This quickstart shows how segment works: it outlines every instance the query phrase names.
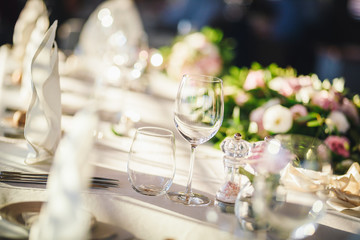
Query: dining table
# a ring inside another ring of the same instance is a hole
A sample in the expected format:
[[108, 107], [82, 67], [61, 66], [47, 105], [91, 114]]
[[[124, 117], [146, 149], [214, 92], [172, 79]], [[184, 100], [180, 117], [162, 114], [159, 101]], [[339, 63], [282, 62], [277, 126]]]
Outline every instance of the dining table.
[[[115, 86], [108, 86], [99, 99], [99, 118], [98, 131], [102, 135], [97, 135], [87, 161], [91, 167], [93, 176], [118, 179], [119, 183], [118, 187], [100, 188], [90, 188], [80, 193], [84, 200], [84, 208], [91, 212], [100, 228], [96, 239], [263, 239], [258, 233], [244, 230], [230, 207], [224, 207], [216, 201], [215, 194], [222, 184], [224, 180], [223, 152], [210, 142], [200, 145], [197, 150], [192, 182], [192, 187], [196, 192], [204, 194], [212, 200], [208, 206], [187, 206], [170, 201], [166, 195], [154, 196], [146, 196], [135, 191], [128, 180], [127, 165], [129, 151], [134, 133], [137, 128], [145, 126], [155, 126], [169, 129], [174, 132], [176, 140], [176, 173], [169, 191], [185, 191], [190, 161], [190, 146], [180, 135], [176, 129], [173, 118], [174, 101], [179, 82], [169, 79], [158, 71], [144, 74], [145, 86], [139, 90], [135, 88], [126, 89]], [[341, 212], [328, 207], [325, 215], [317, 222], [318, 226], [314, 234], [305, 239], [324, 239], [328, 240], [343, 239], [351, 240], [360, 239], [360, 214]], [[90, 82], [78, 76], [61, 75], [60, 80], [62, 103], [62, 131], [64, 136], [71, 126], [75, 113], [87, 104], [91, 98]], [[40, 163], [29, 165], [24, 162], [29, 150], [27, 141], [23, 138], [12, 138], [1, 134], [0, 139], [0, 170], [28, 172], [35, 173], [49, 173], [52, 166], [51, 162]], [[48, 195], [47, 185], [12, 183], [0, 182], [0, 209], [11, 204], [27, 202], [46, 202]], [[130, 112], [137, 118], [131, 124], [126, 134], [115, 134], [117, 118], [120, 112]], [[16, 105], [16, 88], [3, 88], [1, 95], [2, 107]]]

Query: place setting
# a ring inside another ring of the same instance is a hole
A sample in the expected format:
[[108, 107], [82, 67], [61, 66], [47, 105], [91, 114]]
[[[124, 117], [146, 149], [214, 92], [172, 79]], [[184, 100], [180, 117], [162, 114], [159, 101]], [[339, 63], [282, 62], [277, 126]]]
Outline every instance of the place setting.
[[[1, 171], [0, 174], [0, 182], [10, 183], [15, 184], [26, 184], [45, 185], [47, 184], [48, 176], [48, 174], [40, 173], [17, 172], [6, 171]], [[90, 184], [90, 188], [97, 188], [102, 189], [100, 188], [118, 187], [118, 184], [119, 180], [102, 177], [92, 177], [91, 180]]]
[[[229, 137], [222, 142], [221, 147], [224, 154], [224, 162], [225, 180], [224, 185], [220, 187], [214, 199], [192, 192], [191, 186], [192, 162], [190, 164], [190, 173], [185, 192], [173, 192], [169, 190], [175, 173], [174, 152], [174, 136], [170, 130], [153, 127], [138, 128], [134, 137], [130, 150], [127, 168], [130, 183], [135, 191], [144, 195], [153, 196], [165, 195], [168, 200], [190, 206], [205, 206], [210, 204], [217, 207], [219, 212], [234, 213], [243, 229], [253, 233], [257, 236], [269, 235], [277, 239], [300, 238], [308, 237], [314, 234], [318, 227], [317, 221], [323, 217], [330, 201], [337, 202], [334, 198], [351, 203], [351, 195], [341, 197], [337, 186], [342, 183], [341, 177], [334, 176], [331, 164], [331, 150], [320, 140], [307, 136], [296, 134], [280, 134], [273, 136], [267, 136], [264, 140], [252, 143], [242, 139], [241, 134], [237, 133], [233, 138]], [[206, 123], [202, 123], [201, 116], [210, 121], [203, 112], [212, 113], [221, 123], [223, 111], [221, 81], [207, 76], [184, 75], [175, 101], [174, 122], [181, 136], [191, 143], [192, 154], [197, 142], [205, 142], [217, 132], [216, 121], [212, 121], [215, 125], [209, 135], [202, 135], [201, 130], [211, 130]], [[215, 86], [214, 81], [219, 81], [219, 90], [208, 90], [206, 85]], [[164, 165], [161, 170], [164, 175], [154, 175], [148, 173], [161, 171], [155, 169], [160, 165]], [[160, 145], [160, 141], [149, 138], [168, 138], [167, 142]], [[357, 179], [358, 170], [355, 163], [349, 171], [355, 173]], [[159, 149], [159, 144], [162, 149], [168, 145], [168, 156]], [[281, 224], [285, 220], [290, 223], [285, 227]], [[160, 155], [165, 157], [164, 161], [159, 163]], [[166, 205], [175, 211], [176, 206]], [[217, 105], [220, 109], [210, 110]], [[188, 81], [192, 88], [186, 88]], [[201, 101], [197, 100], [197, 96], [201, 96]], [[193, 141], [192, 135], [198, 136]], [[201, 94], [206, 93], [205, 99]], [[220, 101], [219, 105], [213, 101]], [[199, 86], [198, 91], [194, 86]], [[344, 194], [345, 190], [339, 190]], [[164, 171], [165, 166], [169, 169]], [[220, 94], [217, 98], [216, 92]], [[195, 159], [193, 155], [191, 162]], [[355, 183], [358, 187], [359, 182]]]
[[[321, 39], [314, 30], [313, 60], [308, 59], [302, 48], [291, 49], [295, 41], [285, 42], [295, 36], [305, 42], [297, 32], [310, 26], [293, 27], [295, 35], [281, 35], [278, 18], [270, 19], [285, 9], [290, 11], [291, 4], [284, 6], [269, 2], [266, 10], [275, 12], [263, 15], [263, 4], [223, 2], [220, 6], [209, 0], [206, 10], [200, 2], [179, 4], [160, 0], [155, 7], [144, 2], [127, 0], [92, 3], [85, 10], [82, 1], [67, 5], [61, 1], [49, 5], [42, 0], [26, 0], [14, 23], [11, 43], [0, 45], [0, 238], [13, 239], [252, 239], [260, 240], [329, 239], [357, 239], [360, 235], [360, 141], [359, 126], [360, 96], [352, 86], [356, 70], [342, 78], [346, 64], [353, 60], [346, 51], [335, 44], [329, 49], [317, 40]], [[321, 12], [317, 12], [319, 22], [314, 23], [315, 17], [306, 20], [315, 30], [320, 23]], [[58, 9], [69, 10], [72, 14], [62, 16]], [[352, 0], [347, 9], [355, 16]], [[315, 65], [312, 71], [307, 71], [310, 63]], [[205, 10], [191, 17], [197, 9]], [[302, 66], [294, 57], [302, 60]]]
[[[39, 201], [29, 202], [22, 202], [10, 204], [0, 208], [0, 229], [2, 229], [0, 237], [10, 239], [28, 239], [30, 234], [30, 229], [33, 224], [38, 220], [39, 216], [42, 206], [46, 204], [46, 202]], [[129, 239], [134, 238], [132, 234], [124, 230], [109, 224], [98, 221], [91, 213], [84, 209], [84, 212], [89, 215], [90, 221], [89, 239], [110, 239], [117, 236], [117, 235], [122, 237], [122, 239]]]

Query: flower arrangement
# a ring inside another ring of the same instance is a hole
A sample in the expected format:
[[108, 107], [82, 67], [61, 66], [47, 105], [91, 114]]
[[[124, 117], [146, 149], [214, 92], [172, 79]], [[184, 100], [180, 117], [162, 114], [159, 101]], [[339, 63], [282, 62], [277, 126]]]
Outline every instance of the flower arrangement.
[[344, 79], [333, 79], [332, 83], [328, 80], [321, 81], [315, 74], [303, 76], [298, 76], [295, 69], [290, 67], [281, 68], [274, 64], [264, 67], [255, 62], [250, 68], [239, 68], [234, 66], [229, 68], [229, 73], [222, 76], [224, 81], [225, 109], [224, 120], [221, 128], [213, 139], [216, 144], [220, 144], [225, 137], [239, 132], [250, 141], [261, 141], [265, 136], [283, 133], [292, 134], [301, 134], [318, 138], [328, 146], [332, 152], [333, 167], [336, 173], [344, 173], [353, 162], [360, 162], [360, 137], [359, 116], [360, 98], [358, 94], [352, 95], [344, 88]]
[[190, 74], [195, 74], [215, 76], [220, 76], [226, 71], [233, 57], [233, 53], [234, 43], [232, 39], [224, 39], [222, 31], [208, 27], [204, 27], [200, 32], [193, 32], [183, 36], [176, 37], [171, 46], [165, 46], [159, 49], [164, 60], [162, 67], [167, 76], [176, 80], [185, 73]]
[[221, 30], [205, 27], [200, 31], [176, 37], [172, 45], [163, 47], [159, 49], [164, 60], [161, 69], [172, 79], [176, 80], [185, 73], [199, 74], [217, 76], [224, 80], [225, 105], [224, 121], [218, 132], [212, 140], [217, 148], [226, 137], [239, 132], [249, 141], [256, 141], [263, 140], [265, 136], [283, 133], [292, 134], [301, 134], [317, 138], [323, 141], [332, 152], [333, 166], [336, 173], [343, 174], [353, 162], [360, 162], [360, 118], [359, 114], [360, 102], [360, 96], [349, 92], [345, 87], [344, 79], [340, 78], [321, 81], [315, 74], [307, 75], [298, 75], [295, 69], [290, 67], [282, 68], [274, 64], [264, 67], [257, 63], [252, 64], [250, 68], [244, 67], [230, 66], [235, 44], [232, 39], [225, 39]]

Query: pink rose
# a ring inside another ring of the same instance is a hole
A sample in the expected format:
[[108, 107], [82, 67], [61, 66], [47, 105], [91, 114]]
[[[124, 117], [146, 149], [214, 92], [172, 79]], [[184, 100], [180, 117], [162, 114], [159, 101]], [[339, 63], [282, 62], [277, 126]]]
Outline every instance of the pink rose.
[[292, 112], [293, 119], [296, 119], [300, 117], [308, 115], [308, 111], [307, 111], [306, 107], [300, 104], [297, 104], [293, 106], [290, 108], [291, 114]]
[[258, 126], [260, 122], [262, 126], [262, 121], [263, 115], [265, 111], [265, 108], [261, 107], [259, 107], [255, 109], [250, 113], [249, 119], [250, 117], [250, 121], [252, 121], [258, 123]]
[[331, 111], [325, 121], [326, 124], [332, 132], [333, 131], [335, 127], [340, 133], [345, 133], [349, 130], [351, 126], [346, 117], [342, 112], [338, 111]]
[[243, 92], [241, 92], [236, 96], [235, 101], [238, 106], [242, 106], [249, 100], [249, 96], [245, 93]]
[[264, 72], [261, 70], [253, 71], [251, 70], [248, 74], [244, 84], [243, 87], [244, 90], [248, 91], [257, 88], [261, 87], [260, 88], [265, 86], [264, 76], [265, 76]]
[[340, 107], [340, 111], [342, 112], [350, 119], [356, 124], [359, 124], [359, 114], [357, 109], [353, 102], [348, 99], [349, 98], [344, 98]]
[[333, 152], [346, 158], [350, 156], [349, 147], [350, 149], [350, 144], [349, 140], [345, 137], [335, 136], [328, 136], [324, 141], [325, 143]]
[[339, 102], [338, 95], [335, 93], [336, 92], [323, 90], [313, 95], [312, 102], [312, 103], [326, 110], [336, 110], [340, 107], [339, 106], [338, 100]]
[[267, 131], [264, 129], [263, 122], [263, 116], [266, 109], [263, 107], [259, 107], [255, 109], [250, 113], [250, 114], [249, 118], [251, 122], [255, 122], [257, 125], [258, 129], [257, 133], [258, 131], [259, 136], [264, 137], [267, 135]]
[[288, 78], [288, 82], [289, 86], [293, 89], [293, 92], [295, 92], [299, 91], [301, 87], [300, 80], [301, 79], [297, 78], [293, 77], [294, 78]]
[[216, 76], [221, 72], [222, 68], [222, 62], [221, 58], [217, 55], [218, 56], [206, 56], [199, 59], [195, 62], [195, 66], [200, 69], [201, 74], [208, 75], [212, 75]]
[[269, 83], [269, 87], [273, 90], [278, 92], [282, 95], [286, 97], [288, 97], [294, 94], [294, 90], [290, 83], [288, 79], [280, 77], [279, 77], [272, 79]]
[[294, 94], [294, 90], [290, 85], [288, 82], [284, 82], [279, 90], [279, 93], [284, 96], [287, 97], [289, 97]]

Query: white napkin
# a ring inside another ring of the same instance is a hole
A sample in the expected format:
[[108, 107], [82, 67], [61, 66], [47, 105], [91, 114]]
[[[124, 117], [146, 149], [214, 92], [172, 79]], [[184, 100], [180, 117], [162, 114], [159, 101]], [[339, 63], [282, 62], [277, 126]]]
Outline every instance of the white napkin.
[[58, 51], [56, 43], [54, 40], [57, 26], [57, 21], [55, 21], [49, 29], [35, 54], [31, 64], [32, 78], [32, 97], [29, 108], [27, 112], [24, 133], [26, 139], [29, 145], [30, 151], [25, 161], [27, 164], [31, 164], [50, 159], [52, 158], [54, 154], [61, 137], [61, 96], [58, 67]]
[[78, 112], [74, 117], [71, 127], [60, 143], [55, 155], [54, 161], [50, 173], [47, 186], [48, 192], [48, 199], [47, 203], [41, 210], [38, 221], [32, 227], [30, 233], [30, 239], [42, 240], [53, 239], [76, 240], [87, 239], [89, 232], [91, 217], [91, 213], [84, 210], [83, 201], [81, 192], [88, 187], [90, 177], [92, 173], [91, 165], [87, 162], [89, 158], [89, 153], [92, 147], [94, 139], [94, 132], [98, 123], [98, 118], [95, 109], [91, 107]]
[[[43, 0], [28, 0], [20, 14], [18, 19], [15, 25], [13, 37], [13, 49], [12, 53], [14, 58], [21, 63], [25, 56], [26, 49], [28, 44], [31, 40], [31, 36], [33, 32], [37, 27], [38, 30], [42, 29], [44, 34], [47, 29], [49, 25], [47, 9], [45, 4]], [[33, 55], [41, 41], [41, 38], [36, 47], [32, 52], [32, 56]]]
[[324, 188], [324, 184], [328, 184], [330, 181], [330, 177], [327, 173], [323, 173], [306, 169], [294, 167], [289, 163], [284, 169], [281, 173], [281, 181], [287, 188], [297, 190], [295, 191], [310, 192], [314, 192], [320, 190]]
[[327, 174], [295, 167], [289, 164], [283, 171], [281, 174], [281, 182], [288, 188], [306, 192], [314, 192], [326, 186], [328, 186], [331, 191], [329, 200], [327, 202], [331, 207], [339, 211], [348, 210], [360, 211], [360, 167], [358, 163], [353, 163], [345, 175], [339, 176], [331, 176]]
[[359, 164], [355, 162], [351, 166], [348, 170], [346, 174], [341, 176], [335, 176], [332, 181], [330, 189], [332, 193], [332, 198], [328, 199], [328, 204], [335, 209], [339, 211], [347, 210], [348, 209], [356, 211], [360, 211], [360, 168]]
[[31, 99], [31, 87], [32, 71], [31, 67], [34, 55], [38, 49], [43, 40], [44, 35], [49, 27], [49, 22], [47, 10], [43, 0], [28, 0], [16, 24], [14, 31], [14, 54], [20, 54], [20, 62], [22, 75], [21, 86], [21, 93], [20, 97], [21, 103], [26, 105], [19, 106], [24, 109], [27, 109], [29, 105], [28, 104]]

